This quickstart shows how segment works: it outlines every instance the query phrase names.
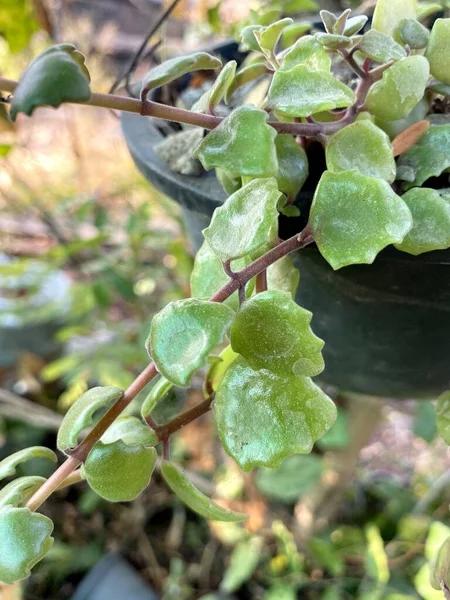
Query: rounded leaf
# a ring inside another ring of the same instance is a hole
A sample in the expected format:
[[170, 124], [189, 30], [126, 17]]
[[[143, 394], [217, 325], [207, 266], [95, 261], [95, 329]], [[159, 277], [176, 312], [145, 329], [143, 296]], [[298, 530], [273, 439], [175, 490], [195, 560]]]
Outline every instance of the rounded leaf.
[[206, 363], [208, 355], [215, 347], [221, 343], [235, 315], [234, 311], [225, 305], [204, 300], [192, 298], [171, 302], [153, 318], [150, 333], [146, 345], [160, 373], [172, 383], [181, 387], [187, 387], [193, 374]]
[[231, 522], [239, 522], [247, 519], [247, 515], [229, 510], [216, 504], [193, 485], [184, 472], [171, 462], [163, 461], [161, 468], [161, 473], [164, 479], [172, 491], [176, 494], [178, 498], [192, 510], [208, 520]]
[[450, 201], [442, 198], [436, 190], [427, 188], [413, 188], [403, 195], [402, 199], [407, 205], [412, 213], [413, 221], [413, 227], [400, 244], [396, 244], [397, 249], [413, 255], [418, 255], [422, 253], [442, 249], [450, 248]]
[[302, 187], [308, 176], [309, 170], [308, 159], [305, 150], [297, 143], [292, 135], [288, 134], [278, 134], [275, 139], [275, 143], [278, 162], [278, 170], [277, 177], [278, 187], [281, 192], [285, 193], [288, 198], [294, 199]]
[[146, 447], [150, 447], [160, 443], [155, 432], [138, 418], [134, 416], [122, 415], [117, 418], [114, 422], [107, 430], [100, 440], [105, 444], [111, 444], [119, 440], [128, 446], [138, 445], [140, 444]]
[[429, 62], [431, 73], [436, 79], [450, 85], [450, 64], [448, 59], [450, 52], [450, 18], [445, 19], [437, 19], [434, 23], [426, 51], [425, 55]]
[[344, 36], [352, 36], [358, 33], [366, 24], [368, 20], [368, 17], [364, 15], [360, 15], [347, 19], [344, 30]]
[[43, 458], [51, 461], [55, 463], [57, 462], [56, 454], [49, 448], [38, 446], [26, 448], [15, 453], [0, 461], [0, 480], [15, 474], [17, 466], [21, 463], [37, 458]]
[[352, 39], [344, 35], [333, 34], [325, 33], [316, 33], [315, 37], [321, 45], [330, 50], [336, 50], [340, 49], [347, 48], [352, 45]]
[[281, 376], [295, 375], [306, 377], [318, 375], [324, 368], [322, 353], [324, 342], [314, 334], [310, 326], [312, 314], [295, 303], [289, 294], [274, 290], [260, 293], [243, 304], [234, 321], [230, 333], [230, 339], [233, 350], [243, 356], [254, 370], [265, 369]]
[[274, 74], [268, 94], [268, 103], [270, 107], [289, 117], [306, 117], [318, 112], [347, 107], [355, 102], [355, 94], [351, 89], [337, 79], [331, 74], [324, 71], [315, 71], [304, 65], [300, 64], [287, 71], [279, 70]]
[[377, 0], [377, 1], [372, 21], [372, 28], [381, 32], [391, 35], [393, 35], [394, 31], [401, 20], [406, 18], [411, 19], [416, 19], [416, 0], [395, 0], [394, 2], [391, 0]]
[[266, 123], [268, 116], [266, 112], [251, 106], [241, 106], [236, 109], [206, 136], [194, 152], [194, 156], [199, 159], [206, 170], [217, 168], [224, 170], [231, 177], [264, 177], [276, 175], [278, 168], [275, 145], [276, 131]]
[[223, 262], [248, 256], [256, 253], [275, 239], [278, 223], [278, 213], [277, 206], [280, 196], [276, 181], [273, 177], [265, 179], [255, 179], [230, 196], [223, 205], [215, 210], [209, 227], [203, 231], [204, 236], [216, 256]]
[[0, 491], [0, 506], [9, 505], [17, 506], [20, 505], [25, 505], [28, 501], [47, 479], [37, 476], [23, 476], [25, 477], [20, 477], [12, 481], [3, 487]]
[[427, 59], [422, 56], [415, 55], [401, 59], [384, 71], [382, 79], [372, 86], [367, 97], [366, 104], [367, 110], [381, 120], [391, 121], [405, 118], [423, 97], [429, 76], [429, 65]]
[[429, 30], [416, 20], [414, 19], [402, 19], [396, 27], [395, 34], [402, 43], [409, 46], [412, 49], [422, 49], [427, 46], [430, 35]]
[[111, 386], [106, 387], [95, 387], [89, 390], [79, 397], [66, 414], [59, 429], [57, 439], [57, 446], [59, 450], [63, 452], [68, 449], [76, 446], [78, 442], [78, 438], [83, 429], [91, 425], [94, 413], [100, 409], [109, 407], [113, 403], [120, 399], [123, 394], [123, 389]]
[[10, 117], [14, 121], [18, 113], [22, 112], [30, 116], [37, 107], [44, 106], [58, 107], [65, 102], [87, 102], [91, 94], [89, 84], [89, 73], [84, 63], [84, 56], [71, 44], [64, 43], [50, 47], [33, 60], [21, 76], [11, 103]]
[[83, 474], [90, 486], [98, 495], [111, 502], [131, 501], [141, 494], [149, 484], [155, 466], [157, 455], [155, 448], [151, 447], [145, 447], [141, 444], [133, 445], [127, 445], [121, 439], [111, 443], [97, 442], [89, 454], [82, 469]]
[[261, 32], [264, 28], [263, 25], [253, 24], [245, 27], [241, 30], [240, 35], [241, 40], [243, 49], [252, 51], [257, 52], [262, 52], [258, 41], [255, 35], [255, 33]]
[[385, 180], [391, 184], [396, 178], [396, 165], [391, 144], [388, 135], [369, 120], [355, 122], [340, 130], [331, 137], [326, 148], [326, 155], [327, 169], [337, 172], [356, 169], [364, 175]]
[[325, 172], [320, 180], [314, 197], [309, 220], [313, 235], [320, 252], [334, 270], [351, 264], [372, 263], [380, 251], [389, 244], [402, 242], [405, 236], [412, 227], [412, 215], [406, 204], [391, 188], [387, 182], [362, 175], [355, 170], [338, 173]]
[[305, 36], [300, 39], [283, 54], [280, 70], [287, 71], [300, 64], [307, 66], [311, 70], [324, 71], [329, 73], [331, 69], [331, 59], [323, 47], [315, 37], [311, 36]]
[[158, 380], [153, 386], [150, 391], [143, 403], [141, 409], [141, 416], [145, 419], [150, 416], [156, 406], [161, 399], [173, 388], [173, 384], [166, 379], [167, 378], [161, 376]]
[[286, 256], [270, 265], [267, 271], [267, 284], [269, 290], [276, 290], [288, 293], [295, 299], [297, 289], [300, 279], [300, 272], [294, 265], [290, 256]]
[[358, 45], [358, 49], [364, 56], [368, 57], [377, 62], [382, 63], [386, 63], [392, 60], [396, 61], [407, 56], [404, 48], [393, 39], [390, 35], [372, 29], [363, 35]]
[[385, 121], [377, 119], [376, 118], [375, 123], [388, 134], [391, 139], [395, 138], [399, 134], [412, 125], [424, 119], [429, 110], [429, 106], [428, 101], [424, 98], [423, 98], [410, 113], [403, 119], [391, 121]]
[[50, 548], [54, 539], [50, 537], [53, 530], [53, 523], [49, 518], [41, 514], [35, 513], [26, 508], [2, 507], [0, 511], [0, 581], [6, 584], [11, 584], [17, 581], [28, 577], [33, 566], [43, 558]]
[[309, 453], [317, 439], [324, 435], [333, 424], [336, 418], [336, 407], [332, 401], [311, 379], [294, 375], [282, 378], [266, 370], [253, 371], [243, 359], [239, 358], [229, 368], [216, 393], [214, 404], [214, 413], [219, 435], [225, 450], [245, 472], [257, 466], [278, 467], [286, 456], [298, 453]]

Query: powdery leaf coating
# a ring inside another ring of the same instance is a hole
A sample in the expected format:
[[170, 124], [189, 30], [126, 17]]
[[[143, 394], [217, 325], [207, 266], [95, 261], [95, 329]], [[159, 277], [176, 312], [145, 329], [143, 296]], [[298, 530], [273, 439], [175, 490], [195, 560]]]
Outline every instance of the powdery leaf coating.
[[367, 177], [354, 170], [338, 173], [325, 172], [319, 182], [312, 204], [310, 216], [310, 224], [314, 238], [321, 253], [334, 270], [352, 264], [371, 264], [381, 250], [389, 244], [400, 243], [413, 225], [411, 212], [405, 203], [384, 180]]
[[57, 446], [59, 450], [63, 452], [68, 449], [76, 446], [78, 442], [78, 437], [82, 430], [91, 425], [94, 413], [100, 409], [108, 407], [113, 403], [120, 399], [123, 394], [123, 390], [117, 387], [109, 386], [102, 387], [98, 386], [91, 389], [80, 396], [70, 408], [63, 420], [59, 429], [57, 437]]
[[325, 33], [316, 33], [315, 37], [320, 43], [323, 46], [330, 50], [334, 50], [346, 48], [352, 45], [352, 39], [344, 35], [333, 34]]
[[227, 95], [234, 81], [237, 64], [234, 60], [225, 64], [219, 73], [211, 88], [192, 106], [192, 110], [202, 112], [214, 110], [224, 98], [226, 103], [228, 102], [228, 97]]
[[289, 18], [284, 18], [279, 20], [264, 28], [263, 30], [257, 31], [256, 30], [254, 34], [258, 41], [261, 48], [265, 51], [270, 55], [273, 51], [276, 46], [285, 27], [293, 23], [293, 19]]
[[41, 486], [46, 480], [45, 478], [37, 476], [24, 476], [13, 480], [3, 487], [0, 491], [0, 507], [6, 505], [14, 505], [12, 506], [24, 505]]
[[7, 585], [28, 577], [33, 566], [38, 563], [49, 550], [54, 539], [50, 537], [53, 530], [53, 523], [49, 518], [41, 514], [32, 512], [28, 508], [2, 507], [0, 511], [0, 581]]
[[413, 110], [403, 119], [392, 121], [385, 121], [378, 119], [374, 120], [376, 124], [387, 133], [391, 140], [393, 139], [407, 128], [416, 123], [423, 120], [426, 116], [429, 110], [429, 106], [428, 101], [423, 97]]
[[276, 290], [288, 293], [294, 298], [300, 281], [300, 272], [294, 265], [290, 256], [286, 256], [270, 265], [267, 271], [267, 284], [269, 290]]
[[255, 52], [260, 52], [261, 50], [259, 43], [255, 35], [255, 32], [260, 32], [265, 28], [261, 25], [257, 24], [253, 24], [245, 27], [241, 30], [240, 35], [241, 40], [242, 44], [247, 50], [251, 50]]
[[394, 2], [391, 0], [377, 0], [376, 8], [373, 15], [372, 28], [392, 36], [399, 22], [403, 19], [407, 18], [412, 19], [416, 19], [416, 0], [395, 0]]
[[230, 340], [233, 350], [244, 357], [253, 370], [265, 369], [279, 376], [290, 376], [294, 373], [299, 376], [310, 377], [318, 375], [324, 368], [322, 353], [324, 342], [314, 334], [310, 326], [312, 314], [295, 303], [290, 296], [284, 292], [273, 290], [260, 293], [244, 303], [237, 314], [230, 331]]
[[408, 168], [412, 174], [409, 187], [418, 186], [422, 185], [428, 178], [438, 176], [450, 167], [450, 124], [448, 125], [432, 125], [419, 140], [418, 143], [413, 146], [405, 153], [400, 156], [398, 162], [398, 168]]
[[277, 151], [278, 167], [277, 180], [279, 190], [287, 195], [288, 199], [289, 198], [294, 200], [307, 178], [309, 171], [308, 159], [305, 150], [297, 143], [292, 135], [286, 134], [278, 134], [275, 139], [276, 153]]
[[450, 445], [450, 391], [446, 391], [437, 399], [436, 406], [436, 413], [438, 433], [447, 444]]
[[214, 414], [219, 435], [225, 451], [235, 460], [242, 470], [249, 471], [256, 466], [278, 467], [286, 456], [298, 453], [309, 453], [317, 439], [324, 435], [333, 424], [336, 418], [336, 407], [332, 401], [311, 379], [294, 375], [286, 377], [280, 377], [266, 370], [253, 371], [243, 359], [239, 358], [229, 368], [216, 393], [214, 404]]
[[15, 474], [16, 468], [20, 463], [36, 458], [42, 458], [47, 459], [53, 462], [57, 462], [56, 454], [49, 448], [38, 446], [25, 448], [7, 457], [0, 462], [0, 480]]
[[429, 64], [426, 58], [422, 56], [416, 55], [400, 59], [384, 72], [381, 80], [372, 86], [367, 97], [366, 104], [367, 110], [381, 120], [392, 121], [405, 118], [423, 97], [429, 76]]
[[258, 62], [247, 65], [238, 71], [234, 79], [232, 86], [228, 90], [225, 96], [225, 101], [228, 103], [232, 95], [236, 90], [260, 77], [268, 72], [267, 67], [265, 61], [261, 62]]
[[396, 244], [397, 249], [413, 255], [417, 255], [434, 250], [445, 249], [450, 247], [450, 202], [440, 196], [436, 190], [428, 188], [413, 188], [401, 197], [408, 206], [413, 216], [413, 227], [406, 236], [401, 244]]
[[206, 170], [217, 168], [223, 169], [230, 177], [265, 177], [277, 174], [278, 167], [274, 142], [276, 135], [276, 131], [266, 123], [268, 116], [265, 111], [249, 106], [241, 106], [237, 108], [207, 135], [194, 152], [194, 156], [199, 159]]
[[157, 453], [154, 447], [145, 447], [141, 444], [128, 445], [120, 439], [110, 443], [97, 442], [89, 454], [82, 468], [83, 474], [91, 488], [102, 497], [111, 502], [133, 501], [149, 485], [156, 461]]
[[368, 17], [364, 15], [357, 15], [359, 16], [352, 17], [347, 19], [344, 30], [344, 36], [352, 36], [358, 33], [366, 24], [368, 20]]
[[412, 49], [422, 49], [427, 46], [430, 35], [430, 31], [415, 19], [402, 19], [399, 23], [396, 29], [395, 34], [403, 44], [407, 45]]
[[44, 106], [51, 106], [56, 108], [65, 102], [85, 102], [89, 100], [91, 94], [89, 84], [90, 80], [89, 73], [84, 63], [84, 56], [71, 44], [64, 43], [50, 47], [33, 60], [22, 74], [11, 103], [10, 117], [14, 121], [18, 113], [22, 112], [30, 116], [37, 107]]
[[[196, 255], [190, 281], [191, 289], [191, 293], [192, 297], [208, 298], [218, 291], [222, 286], [228, 282], [229, 278], [224, 271], [222, 263], [210, 247], [207, 241], [205, 240]], [[250, 257], [245, 257], [232, 262], [231, 266], [234, 271], [238, 271], [246, 267], [251, 261]], [[229, 306], [234, 310], [238, 310], [239, 306], [238, 292], [236, 290], [224, 303]], [[247, 284], [246, 293], [249, 298], [254, 289], [255, 282], [252, 280]]]
[[211, 248], [219, 259], [223, 262], [244, 257], [256, 253], [276, 237], [278, 213], [277, 206], [280, 195], [276, 179], [271, 178], [265, 179], [255, 179], [230, 196], [223, 205], [215, 210], [209, 227], [203, 231], [204, 236]]
[[450, 64], [449, 60], [450, 50], [450, 19], [437, 19], [433, 26], [425, 55], [429, 62], [431, 73], [436, 79], [450, 85]]
[[329, 73], [331, 69], [331, 59], [323, 47], [315, 37], [307, 35], [301, 38], [283, 54], [280, 70], [287, 71], [300, 64], [307, 66], [310, 70], [317, 71], [324, 71]]
[[398, 60], [407, 56], [404, 48], [394, 40], [391, 36], [372, 29], [363, 35], [363, 36], [358, 45], [358, 50], [364, 55], [379, 63], [385, 63], [391, 60]]
[[151, 69], [142, 79], [141, 97], [145, 98], [149, 91], [162, 86], [188, 73], [199, 70], [205, 70], [221, 68], [222, 64], [219, 59], [205, 52], [196, 52], [189, 55], [172, 58]]
[[278, 71], [274, 74], [268, 94], [268, 104], [284, 115], [291, 117], [306, 117], [318, 112], [347, 107], [355, 102], [355, 94], [351, 89], [341, 82], [334, 78], [333, 74], [323, 71], [315, 71], [301, 64], [287, 71]]
[[192, 510], [208, 520], [231, 522], [239, 522], [247, 519], [247, 515], [235, 512], [222, 507], [215, 503], [194, 486], [183, 471], [171, 462], [163, 461], [161, 468], [161, 473], [164, 479], [172, 491], [176, 494], [178, 498]]
[[331, 137], [326, 148], [326, 155], [327, 169], [337, 172], [356, 169], [365, 176], [384, 179], [389, 183], [394, 182], [396, 175], [396, 165], [391, 144], [388, 135], [369, 120], [362, 120], [347, 126], [336, 133]]
[[235, 315], [234, 311], [225, 305], [200, 299], [191, 298], [172, 302], [153, 317], [150, 333], [147, 341], [146, 346], [160, 373], [172, 383], [181, 387], [187, 387], [193, 374], [206, 363], [208, 355], [217, 345], [221, 343]]

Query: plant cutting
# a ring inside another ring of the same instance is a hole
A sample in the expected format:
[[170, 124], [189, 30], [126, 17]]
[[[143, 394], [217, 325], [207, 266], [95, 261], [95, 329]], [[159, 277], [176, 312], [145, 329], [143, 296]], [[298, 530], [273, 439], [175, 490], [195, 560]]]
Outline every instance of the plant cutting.
[[[305, 286], [290, 255], [301, 265], [303, 253], [314, 247], [314, 262], [321, 261], [328, 281], [348, 272], [357, 274], [347, 279], [333, 310], [339, 318], [341, 296], [350, 295], [352, 304], [374, 303], [364, 284], [374, 273], [369, 265], [389, 273], [389, 288], [378, 290], [381, 303], [388, 302], [401, 324], [411, 318], [410, 304], [431, 329], [428, 333], [437, 342], [438, 365], [418, 379], [417, 396], [433, 391], [441, 393], [438, 403], [439, 428], [447, 442], [449, 411], [447, 352], [449, 321], [441, 302], [448, 297], [448, 249], [450, 245], [450, 196], [447, 171], [450, 167], [450, 125], [446, 117], [447, 96], [450, 92], [450, 61], [444, 56], [450, 44], [450, 19], [436, 19], [429, 30], [424, 24], [439, 7], [402, 0], [394, 4], [378, 0], [370, 30], [365, 16], [320, 12], [324, 31], [303, 31], [284, 48], [280, 43], [284, 31], [295, 23], [288, 17], [269, 24], [251, 23], [241, 30], [241, 42], [249, 53], [240, 68], [233, 61], [223, 65], [217, 56], [204, 52], [172, 58], [151, 70], [142, 80], [139, 98], [93, 93], [83, 56], [71, 44], [60, 44], [45, 51], [29, 65], [18, 82], [0, 79], [0, 88], [9, 93], [10, 115], [31, 114], [41, 105], [57, 107], [68, 101], [134, 113], [144, 128], [150, 117], [191, 126], [181, 133], [196, 141], [193, 156], [207, 172], [214, 170], [228, 197], [214, 210], [196, 259], [192, 276], [192, 297], [172, 302], [153, 317], [146, 346], [152, 361], [126, 391], [116, 387], [93, 387], [71, 406], [61, 426], [56, 444], [67, 460], [46, 480], [30, 476], [13, 479], [0, 491], [0, 580], [9, 583], [25, 577], [51, 546], [52, 522], [36, 511], [57, 488], [84, 480], [101, 496], [113, 502], [134, 500], [148, 485], [157, 461], [157, 446], [162, 446], [161, 476], [183, 503], [209, 520], [242, 521], [246, 516], [212, 501], [196, 488], [170, 456], [170, 436], [212, 408], [218, 435], [225, 450], [245, 472], [257, 467], [277, 468], [288, 455], [309, 453], [336, 420], [336, 406], [312, 377], [340, 385], [332, 375], [327, 376], [327, 356], [322, 354], [327, 326], [322, 313], [317, 320], [296, 292]], [[190, 109], [160, 104], [154, 91], [198, 70], [217, 73], [217, 77]], [[205, 400], [164, 424], [154, 422], [153, 409], [174, 386], [188, 388], [195, 373], [204, 369]], [[427, 297], [401, 302], [395, 290], [401, 283], [382, 256], [386, 252], [402, 265], [404, 279], [416, 268], [437, 290], [433, 302]], [[47, 448], [33, 447], [0, 462], [0, 478], [13, 476], [18, 463], [38, 455], [56, 458]], [[121, 413], [153, 379], [157, 379], [143, 403], [140, 417]], [[357, 353], [364, 358], [374, 328], [358, 327]], [[370, 370], [383, 379], [385, 364], [349, 365], [360, 379]], [[446, 590], [448, 573], [442, 564], [445, 550], [438, 556], [434, 584]], [[401, 357], [405, 366], [416, 349], [415, 321], [404, 331], [410, 354]], [[373, 393], [366, 382], [350, 380], [349, 391]], [[391, 381], [391, 394], [405, 395], [405, 385]], [[257, 81], [259, 94], [247, 96]], [[388, 363], [390, 347], [381, 345]], [[378, 320], [373, 325], [383, 330], [382, 319]]]

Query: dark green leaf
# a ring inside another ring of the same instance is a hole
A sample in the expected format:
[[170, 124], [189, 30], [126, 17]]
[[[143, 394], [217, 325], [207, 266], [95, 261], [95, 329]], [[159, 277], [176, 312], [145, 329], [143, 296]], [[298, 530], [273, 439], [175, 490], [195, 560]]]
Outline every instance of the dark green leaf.
[[53, 462], [57, 462], [56, 454], [48, 448], [39, 446], [35, 446], [33, 447], [25, 448], [7, 457], [0, 462], [0, 480], [15, 474], [16, 468], [19, 464], [36, 458], [42, 458], [47, 459]]
[[431, 74], [437, 79], [443, 83], [450, 84], [450, 66], [448, 58], [450, 51], [450, 19], [437, 19], [434, 23], [426, 51], [425, 55], [429, 62]]
[[259, 490], [266, 496], [271, 499], [287, 504], [293, 504], [297, 502], [300, 497], [312, 491], [315, 487], [319, 485], [324, 469], [324, 463], [322, 459], [316, 455], [312, 454], [310, 455], [294, 455], [286, 458], [278, 469], [259, 469], [256, 478], [255, 482]]
[[339, 552], [334, 547], [330, 541], [316, 537], [309, 540], [308, 547], [313, 557], [320, 567], [324, 568], [332, 575], [336, 577], [343, 574], [345, 567], [344, 560]]

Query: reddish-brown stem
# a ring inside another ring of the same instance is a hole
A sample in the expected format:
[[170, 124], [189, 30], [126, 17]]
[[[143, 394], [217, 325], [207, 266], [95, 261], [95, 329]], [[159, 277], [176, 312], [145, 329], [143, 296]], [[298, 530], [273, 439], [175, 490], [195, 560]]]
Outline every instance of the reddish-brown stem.
[[267, 291], [267, 272], [268, 271], [264, 270], [256, 276], [256, 294]]
[[201, 402], [177, 416], [163, 425], [157, 426], [154, 429], [161, 443], [169, 439], [172, 434], [178, 431], [210, 410], [211, 405], [214, 398], [214, 393]]

